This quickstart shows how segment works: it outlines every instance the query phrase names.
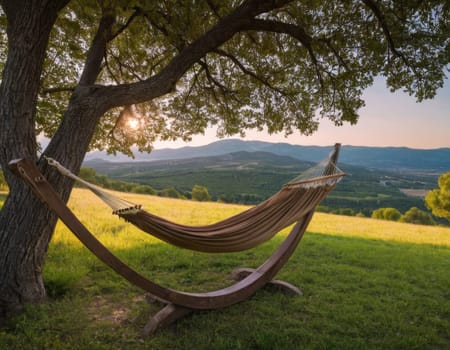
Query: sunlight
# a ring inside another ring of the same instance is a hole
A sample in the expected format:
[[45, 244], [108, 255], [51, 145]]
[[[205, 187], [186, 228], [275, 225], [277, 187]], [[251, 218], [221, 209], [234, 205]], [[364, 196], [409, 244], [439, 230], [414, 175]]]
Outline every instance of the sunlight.
[[143, 123], [142, 118], [136, 111], [134, 105], [128, 105], [123, 107], [123, 109], [120, 113], [118, 119], [114, 128], [121, 131], [124, 135], [132, 132], [136, 132], [143, 127]]
[[138, 130], [140, 125], [139, 120], [137, 118], [131, 117], [133, 118], [128, 118], [126, 122], [128, 128], [134, 131]]

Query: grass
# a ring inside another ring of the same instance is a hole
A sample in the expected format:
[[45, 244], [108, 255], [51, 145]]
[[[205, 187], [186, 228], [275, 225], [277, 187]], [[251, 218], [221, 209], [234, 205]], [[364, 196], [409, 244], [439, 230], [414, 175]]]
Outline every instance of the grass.
[[[148, 318], [161, 307], [149, 302], [142, 291], [132, 286], [107, 268], [85, 249], [63, 225], [59, 223], [49, 250], [44, 275], [50, 299], [43, 304], [31, 306], [0, 332], [0, 349], [27, 349], [314, 349], [450, 349], [450, 229], [397, 223], [361, 218], [339, 216], [317, 213], [297, 251], [277, 277], [302, 287], [304, 297], [287, 295], [268, 288], [260, 291], [250, 300], [219, 311], [196, 312], [146, 340], [140, 339], [140, 333]], [[282, 232], [271, 241], [256, 249], [240, 253], [216, 255], [192, 252], [172, 247], [140, 232], [123, 221], [111, 216], [109, 210], [85, 190], [75, 189], [69, 203], [70, 207], [99, 239], [125, 261], [150, 278], [166, 286], [189, 291], [213, 290], [231, 283], [227, 275], [234, 267], [245, 266], [257, 267], [281, 243], [286, 232]], [[170, 219], [191, 224], [213, 222], [241, 211], [245, 207], [216, 203], [202, 203], [144, 196], [120, 194], [127, 199], [144, 204], [146, 209]]]

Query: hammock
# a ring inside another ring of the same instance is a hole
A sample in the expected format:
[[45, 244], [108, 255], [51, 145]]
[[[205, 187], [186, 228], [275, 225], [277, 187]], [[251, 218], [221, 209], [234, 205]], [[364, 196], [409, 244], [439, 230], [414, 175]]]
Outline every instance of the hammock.
[[175, 223], [145, 211], [140, 206], [121, 199], [110, 193], [78, 177], [51, 158], [47, 158], [48, 163], [58, 169], [60, 173], [82, 183], [91, 190], [113, 209], [113, 213], [131, 223], [146, 232], [166, 242], [179, 247], [202, 252], [233, 252], [246, 250], [255, 247], [271, 238], [282, 229], [296, 222], [316, 207], [321, 200], [328, 194], [344, 174], [335, 164], [338, 155], [339, 145], [335, 149], [329, 157], [283, 186], [280, 191], [260, 204], [234, 216], [214, 224], [202, 226], [188, 226]]
[[55, 165], [62, 173], [83, 183], [112, 207], [115, 213], [159, 238], [182, 247], [211, 252], [236, 251], [251, 247], [272, 237], [278, 230], [296, 222], [291, 231], [279, 248], [261, 265], [255, 269], [237, 269], [232, 276], [239, 281], [230, 286], [210, 292], [198, 293], [190, 293], [163, 287], [137, 272], [117, 257], [97, 239], [77, 218], [60, 198], [58, 194], [31, 160], [19, 159], [11, 161], [9, 165], [12, 171], [24, 180], [32, 190], [68, 227], [91, 252], [107, 265], [130, 282], [146, 291], [154, 298], [166, 304], [160, 311], [153, 316], [144, 328], [143, 333], [146, 336], [174, 322], [192, 311], [218, 309], [235, 304], [247, 299], [268, 283], [301, 295], [300, 289], [286, 282], [273, 279], [295, 251], [313, 215], [315, 207], [337, 183], [345, 175], [335, 166], [340, 145], [336, 144], [335, 149], [327, 160], [286, 184], [279, 192], [259, 205], [233, 217], [212, 225], [191, 227], [177, 224], [143, 211], [139, 205], [135, 205], [118, 198], [98, 187], [78, 178], [53, 160], [49, 160], [50, 164]]

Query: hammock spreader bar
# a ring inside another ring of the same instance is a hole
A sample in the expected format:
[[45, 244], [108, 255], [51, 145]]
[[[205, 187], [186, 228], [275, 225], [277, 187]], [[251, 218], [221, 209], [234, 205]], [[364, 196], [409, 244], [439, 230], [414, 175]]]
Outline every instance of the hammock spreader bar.
[[55, 166], [62, 174], [80, 182], [86, 186], [113, 208], [113, 212], [144, 231], [168, 243], [187, 249], [205, 252], [231, 252], [240, 251], [252, 248], [270, 239], [278, 232], [284, 228], [296, 222], [309, 211], [313, 210], [318, 203], [331, 191], [344, 174], [335, 165], [340, 145], [336, 145], [334, 150], [326, 160], [313, 168], [309, 173], [316, 177], [306, 179], [299, 177], [283, 186], [279, 192], [260, 204], [234, 216], [214, 224], [202, 226], [188, 226], [175, 223], [142, 210], [140, 206], [118, 198], [102, 189], [79, 178], [52, 159], [47, 159], [50, 165]]

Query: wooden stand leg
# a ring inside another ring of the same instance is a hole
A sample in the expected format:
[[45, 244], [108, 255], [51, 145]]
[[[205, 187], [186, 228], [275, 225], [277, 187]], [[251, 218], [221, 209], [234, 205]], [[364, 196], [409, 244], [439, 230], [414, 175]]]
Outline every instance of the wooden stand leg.
[[[273, 286], [283, 291], [285, 291], [293, 293], [302, 296], [303, 292], [297, 287], [287, 282], [279, 280], [272, 280], [267, 284]], [[237, 268], [231, 272], [231, 276], [234, 280], [239, 281], [245, 278], [249, 275], [255, 271], [255, 269], [249, 268]]]
[[153, 316], [143, 329], [143, 337], [147, 337], [155, 332], [160, 329], [166, 327], [181, 318], [192, 312], [192, 309], [187, 308], [179, 306], [172, 304], [167, 304], [166, 306]]

